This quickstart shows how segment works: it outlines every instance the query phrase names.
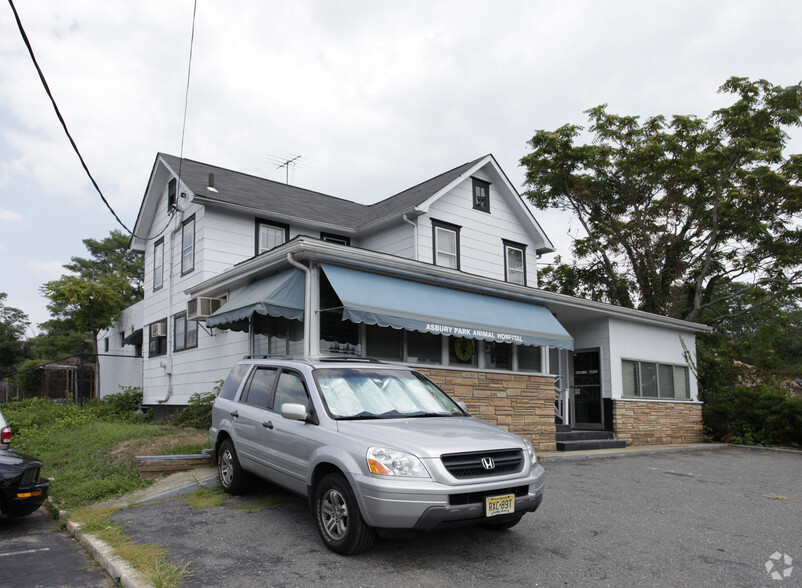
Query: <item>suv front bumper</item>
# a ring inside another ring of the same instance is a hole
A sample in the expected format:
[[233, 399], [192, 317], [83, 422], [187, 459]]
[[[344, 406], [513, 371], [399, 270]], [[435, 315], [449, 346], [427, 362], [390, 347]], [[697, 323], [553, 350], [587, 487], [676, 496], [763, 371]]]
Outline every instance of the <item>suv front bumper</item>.
[[486, 518], [484, 497], [515, 494], [515, 513], [532, 512], [538, 508], [542, 500], [546, 473], [538, 463], [527, 476], [507, 477], [503, 480], [483, 481], [466, 484], [448, 485], [431, 480], [419, 481], [392, 479], [381, 479], [376, 476], [359, 476], [355, 481], [355, 489], [366, 524], [378, 528], [428, 530], [453, 523], [480, 522], [484, 520], [501, 520], [503, 516]]

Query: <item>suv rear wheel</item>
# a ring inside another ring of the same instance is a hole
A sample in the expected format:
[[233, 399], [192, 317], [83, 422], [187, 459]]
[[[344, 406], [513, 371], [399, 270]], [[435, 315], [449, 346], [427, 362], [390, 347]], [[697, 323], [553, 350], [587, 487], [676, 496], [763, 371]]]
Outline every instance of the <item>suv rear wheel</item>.
[[339, 474], [327, 474], [317, 486], [315, 493], [315, 517], [319, 533], [323, 542], [330, 550], [343, 555], [352, 555], [363, 552], [370, 548], [375, 540], [376, 534], [374, 529], [367, 525], [362, 517], [350, 486], [345, 478]]
[[221, 443], [218, 452], [218, 475], [222, 488], [228, 493], [233, 495], [240, 494], [246, 491], [250, 481], [250, 476], [240, 465], [234, 446], [230, 439], [227, 439]]

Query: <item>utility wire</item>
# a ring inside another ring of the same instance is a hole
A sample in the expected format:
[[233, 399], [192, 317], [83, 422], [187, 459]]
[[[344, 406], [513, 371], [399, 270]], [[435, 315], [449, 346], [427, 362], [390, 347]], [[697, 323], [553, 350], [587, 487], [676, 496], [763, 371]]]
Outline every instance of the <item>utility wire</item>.
[[8, 0], [14, 14], [19, 30], [45, 90], [54, 108], [56, 114], [66, 134], [73, 149], [77, 155], [83, 168], [103, 202], [117, 221], [129, 234], [133, 235], [133, 232], [126, 226], [113, 209], [105, 197], [90, 171], [68, 129], [65, 121], [50, 90], [49, 86], [34, 54], [33, 50], [16, 9], [12, 0]]
[[183, 117], [178, 175], [178, 184], [180, 187], [181, 181], [185, 133], [188, 107], [188, 100], [190, 85], [190, 81], [194, 43], [196, 14], [197, 8], [197, 0], [195, 0], [193, 10], [190, 47], [185, 96], [185, 100]]

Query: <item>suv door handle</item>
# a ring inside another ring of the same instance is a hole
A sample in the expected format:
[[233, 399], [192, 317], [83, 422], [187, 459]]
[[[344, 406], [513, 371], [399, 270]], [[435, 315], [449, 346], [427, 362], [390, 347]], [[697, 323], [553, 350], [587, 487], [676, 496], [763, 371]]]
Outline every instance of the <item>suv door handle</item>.
[[230, 416], [237, 418], [239, 415], [237, 410], [230, 412]]
[[262, 425], [264, 427], [272, 430], [274, 428], [271, 420], [266, 422], [263, 422]]

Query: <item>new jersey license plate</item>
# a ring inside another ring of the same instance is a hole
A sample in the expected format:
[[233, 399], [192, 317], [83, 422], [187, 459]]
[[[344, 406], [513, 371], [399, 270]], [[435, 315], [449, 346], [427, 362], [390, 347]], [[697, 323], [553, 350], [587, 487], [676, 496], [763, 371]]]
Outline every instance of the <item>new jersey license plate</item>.
[[498, 515], [514, 513], [515, 511], [515, 496], [513, 493], [508, 495], [496, 496], [486, 498], [486, 516], [490, 517]]

